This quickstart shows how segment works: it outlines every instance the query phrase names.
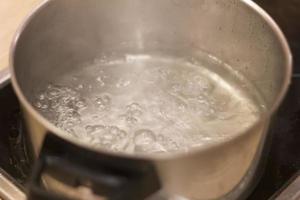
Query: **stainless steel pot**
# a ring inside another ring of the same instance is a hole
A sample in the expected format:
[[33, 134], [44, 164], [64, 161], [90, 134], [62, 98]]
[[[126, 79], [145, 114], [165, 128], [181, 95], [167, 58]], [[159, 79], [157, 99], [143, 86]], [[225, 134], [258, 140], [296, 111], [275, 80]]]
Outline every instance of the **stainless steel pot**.
[[[10, 55], [10, 63], [13, 86], [21, 103], [28, 127], [29, 137], [36, 157], [48, 152], [45, 148], [49, 146], [45, 140], [45, 136], [56, 136], [62, 141], [79, 148], [83, 151], [87, 151], [95, 156], [100, 155], [108, 160], [128, 159], [129, 161], [145, 161], [153, 166], [163, 190], [170, 194], [174, 194], [193, 199], [213, 199], [226, 198], [231, 199], [238, 198], [252, 179], [258, 161], [261, 156], [269, 123], [285, 94], [290, 82], [292, 66], [291, 54], [285, 38], [275, 22], [260, 8], [250, 0], [229, 0], [225, 1], [213, 0], [155, 0], [149, 1], [131, 0], [113, 1], [91, 0], [75, 0], [71, 2], [67, 0], [47, 0], [32, 13], [18, 31], [13, 42]], [[31, 104], [34, 88], [86, 61], [93, 59], [102, 53], [114, 51], [123, 52], [166, 52], [172, 55], [176, 53], [187, 55], [198, 50], [209, 52], [236, 69], [239, 73], [243, 74], [255, 85], [266, 101], [267, 111], [259, 122], [253, 125], [250, 129], [228, 141], [209, 146], [205, 148], [196, 149], [187, 154], [135, 156], [118, 154], [97, 150], [82, 142], [70, 137], [49, 122], [35, 110]], [[126, 42], [127, 46], [119, 45]], [[64, 149], [63, 145], [58, 147]]]

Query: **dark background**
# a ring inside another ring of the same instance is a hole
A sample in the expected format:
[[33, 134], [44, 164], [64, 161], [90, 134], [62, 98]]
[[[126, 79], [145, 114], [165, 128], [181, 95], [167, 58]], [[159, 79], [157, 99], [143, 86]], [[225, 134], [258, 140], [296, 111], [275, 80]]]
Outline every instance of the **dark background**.
[[300, 165], [300, 0], [254, 0], [258, 4], [268, 12], [281, 28], [287, 38], [293, 54], [294, 66], [294, 73], [291, 86], [287, 96], [279, 109], [277, 117], [274, 121], [273, 128], [270, 135], [272, 136], [269, 153], [262, 156], [267, 158], [265, 167], [260, 167], [263, 171], [263, 175], [255, 189], [248, 199], [249, 200], [257, 200], [274, 199], [289, 183], [291, 181], [299, 175]]
[[300, 75], [300, 0], [255, 0], [256, 4], [257, 3], [268, 12], [279, 25], [281, 29], [282, 29], [288, 40], [294, 56], [294, 73], [299, 73]]

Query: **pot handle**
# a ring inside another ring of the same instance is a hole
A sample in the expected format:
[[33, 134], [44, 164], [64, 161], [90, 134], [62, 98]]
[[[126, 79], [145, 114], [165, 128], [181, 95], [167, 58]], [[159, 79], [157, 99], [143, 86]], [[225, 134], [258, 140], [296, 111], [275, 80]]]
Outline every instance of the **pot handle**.
[[47, 134], [40, 154], [35, 164], [28, 186], [28, 200], [65, 200], [72, 199], [81, 200], [85, 199], [98, 200], [139, 200], [144, 199], [159, 190], [160, 186], [159, 180], [153, 164], [149, 161], [140, 159], [126, 158], [119, 156], [100, 153], [80, 147], [58, 137], [53, 134]]

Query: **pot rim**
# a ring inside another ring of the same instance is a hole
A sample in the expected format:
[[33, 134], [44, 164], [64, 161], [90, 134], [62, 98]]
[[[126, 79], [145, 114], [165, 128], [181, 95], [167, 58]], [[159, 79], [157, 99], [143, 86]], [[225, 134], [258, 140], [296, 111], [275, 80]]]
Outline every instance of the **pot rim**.
[[14, 63], [15, 51], [21, 34], [30, 22], [32, 18], [34, 18], [39, 11], [48, 6], [49, 3], [56, 0], [45, 0], [31, 11], [17, 30], [14, 36], [10, 47], [9, 58], [9, 66], [11, 75], [11, 79], [14, 90], [15, 91], [22, 106], [40, 123], [50, 132], [80, 147], [101, 153], [105, 153], [114, 156], [121, 156], [132, 159], [172, 159], [197, 153], [197, 154], [206, 152], [214, 149], [220, 146], [227, 145], [233, 142], [233, 141], [241, 139], [249, 134], [254, 130], [267, 122], [276, 111], [285, 97], [291, 82], [292, 72], [292, 54], [286, 38], [281, 30], [274, 20], [264, 10], [251, 0], [240, 0], [241, 3], [249, 7], [253, 12], [261, 17], [273, 31], [277, 38], [284, 53], [285, 61], [284, 68], [286, 68], [283, 83], [277, 96], [276, 99], [270, 109], [263, 114], [260, 119], [251, 126], [241, 133], [229, 138], [229, 139], [219, 141], [212, 144], [196, 147], [188, 152], [181, 152], [157, 154], [131, 154], [119, 152], [114, 152], [107, 150], [90, 146], [88, 144], [68, 135], [66, 132], [60, 129], [50, 122], [37, 111], [26, 98], [19, 85], [15, 74]]

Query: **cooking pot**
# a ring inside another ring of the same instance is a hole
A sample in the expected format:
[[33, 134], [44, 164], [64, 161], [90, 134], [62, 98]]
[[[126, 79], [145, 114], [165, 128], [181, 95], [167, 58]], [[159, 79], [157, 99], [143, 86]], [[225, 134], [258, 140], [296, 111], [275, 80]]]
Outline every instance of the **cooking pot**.
[[[84, 199], [143, 199], [159, 191], [165, 194], [192, 199], [231, 199], [242, 198], [247, 186], [252, 180], [261, 156], [270, 122], [287, 91], [291, 79], [292, 61], [289, 47], [284, 36], [274, 21], [258, 6], [250, 0], [229, 0], [225, 1], [213, 0], [154, 0], [150, 1], [130, 0], [115, 1], [93, 0], [47, 0], [30, 14], [15, 36], [10, 53], [10, 65], [13, 87], [20, 101], [27, 127], [33, 155], [36, 162], [29, 187], [29, 199], [61, 199], [65, 198]], [[95, 148], [75, 138], [71, 137], [62, 130], [56, 127], [41, 115], [32, 104], [35, 89], [57, 76], [68, 73], [72, 68], [95, 58], [104, 53], [117, 52], [145, 53], [150, 52], [169, 54], [174, 56], [187, 55], [197, 51], [206, 52], [218, 58], [248, 79], [259, 91], [265, 102], [266, 109], [259, 121], [243, 132], [227, 140], [191, 150], [187, 153], [136, 155], [128, 155]]]

